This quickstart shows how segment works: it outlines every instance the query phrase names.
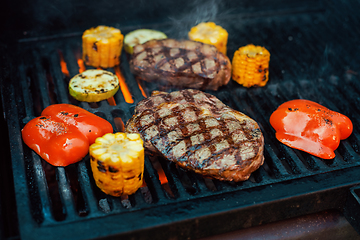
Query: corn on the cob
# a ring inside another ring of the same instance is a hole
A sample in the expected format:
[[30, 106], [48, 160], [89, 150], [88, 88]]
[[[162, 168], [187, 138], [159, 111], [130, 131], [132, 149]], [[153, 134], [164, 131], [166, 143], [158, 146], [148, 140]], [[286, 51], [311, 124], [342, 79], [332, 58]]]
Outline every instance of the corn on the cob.
[[196, 26], [192, 27], [189, 33], [188, 32], [188, 36], [190, 40], [202, 42], [208, 44], [214, 45], [218, 50], [219, 51], [226, 55], [227, 50], [228, 32], [223, 28], [222, 27], [217, 25], [213, 22], [202, 22]]
[[119, 80], [117, 76], [111, 72], [99, 69], [90, 69], [76, 75], [70, 80], [69, 85], [69, 94], [79, 101], [94, 102], [98, 102], [109, 98], [113, 96], [118, 91], [119, 87]]
[[233, 80], [245, 87], [259, 86], [262, 87], [266, 85], [268, 81], [269, 75], [269, 68], [270, 54], [268, 50], [263, 47], [250, 44], [239, 48], [234, 54], [232, 64], [232, 76]]
[[144, 162], [144, 151], [143, 142], [139, 134], [122, 133], [118, 132], [119, 133], [109, 133], [96, 139], [95, 143], [90, 146], [89, 149], [90, 160], [94, 178], [97, 185], [101, 190], [107, 194], [114, 196], [129, 195], [135, 193], [141, 186], [143, 182]]
[[123, 44], [123, 40], [124, 36], [122, 35], [120, 30], [112, 27], [104, 26], [101, 25], [95, 28], [91, 28], [87, 30], [83, 33], [82, 38], [83, 59], [86, 65], [89, 65], [95, 67], [108, 68], [116, 66], [120, 63], [120, 57], [122, 50]]

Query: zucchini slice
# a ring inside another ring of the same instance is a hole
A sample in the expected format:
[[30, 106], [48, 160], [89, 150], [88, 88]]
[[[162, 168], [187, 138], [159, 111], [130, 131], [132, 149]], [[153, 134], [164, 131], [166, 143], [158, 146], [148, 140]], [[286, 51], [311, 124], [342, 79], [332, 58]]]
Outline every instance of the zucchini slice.
[[127, 53], [132, 54], [133, 52], [133, 48], [135, 45], [142, 44], [150, 40], [155, 39], [163, 39], [167, 38], [167, 35], [161, 31], [149, 29], [137, 29], [125, 35], [124, 40], [124, 49]]
[[72, 97], [79, 101], [92, 102], [97, 102], [108, 99], [114, 95], [118, 91], [119, 87], [119, 81], [118, 77], [114, 74], [108, 71], [97, 69], [90, 69], [78, 74], [71, 79], [69, 83], [69, 92]]

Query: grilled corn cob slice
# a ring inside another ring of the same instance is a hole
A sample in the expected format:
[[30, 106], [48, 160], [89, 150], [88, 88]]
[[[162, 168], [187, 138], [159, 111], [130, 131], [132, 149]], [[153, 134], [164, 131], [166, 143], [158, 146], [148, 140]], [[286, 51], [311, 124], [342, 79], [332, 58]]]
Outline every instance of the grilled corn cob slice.
[[269, 75], [269, 68], [270, 54], [268, 50], [261, 46], [257, 46], [250, 44], [239, 48], [234, 54], [232, 62], [232, 79], [245, 87], [259, 86], [262, 87], [266, 85], [268, 81]]
[[108, 68], [116, 66], [120, 63], [120, 57], [122, 50], [123, 44], [123, 40], [124, 36], [122, 35], [120, 30], [115, 28], [101, 25], [95, 28], [91, 28], [87, 30], [83, 33], [82, 38], [83, 61], [88, 65], [95, 67]]
[[133, 47], [138, 44], [142, 44], [150, 40], [155, 39], [166, 39], [167, 35], [164, 33], [160, 31], [149, 29], [137, 29], [125, 35], [124, 40], [124, 49], [127, 53], [132, 54], [133, 52]]
[[225, 29], [220, 26], [217, 25], [213, 22], [203, 22], [193, 27], [192, 27], [188, 34], [189, 39], [195, 41], [202, 42], [208, 44], [214, 45], [218, 50], [219, 51], [226, 55], [227, 49], [228, 33]]
[[94, 102], [98, 102], [107, 99], [111, 97], [118, 91], [119, 87], [119, 81], [118, 77], [114, 74], [110, 72], [104, 70], [98, 69], [89, 69], [75, 76], [70, 80], [69, 85], [69, 94], [79, 101]]
[[109, 133], [96, 139], [95, 143], [90, 146], [89, 150], [92, 172], [97, 186], [106, 194], [114, 196], [129, 195], [135, 193], [141, 186], [143, 182], [144, 162], [144, 151], [143, 142], [139, 134], [123, 133], [119, 132], [117, 133]]

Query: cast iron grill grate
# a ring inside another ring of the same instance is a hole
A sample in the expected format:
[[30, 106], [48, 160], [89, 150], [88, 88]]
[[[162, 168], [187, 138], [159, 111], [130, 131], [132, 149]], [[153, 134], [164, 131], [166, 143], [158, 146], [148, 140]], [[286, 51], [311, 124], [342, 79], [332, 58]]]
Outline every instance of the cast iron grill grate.
[[[352, 7], [348, 4], [345, 9], [332, 9], [311, 13], [242, 19], [242, 25], [222, 19], [230, 34], [228, 49], [230, 60], [237, 47], [251, 43], [264, 45], [271, 53], [270, 80], [265, 88], [244, 89], [233, 82], [215, 92], [211, 92], [226, 104], [250, 116], [258, 122], [265, 136], [265, 163], [246, 182], [230, 183], [207, 179], [193, 173], [183, 171], [165, 160], [146, 157], [144, 178], [147, 185], [133, 195], [121, 198], [115, 198], [104, 194], [94, 185], [88, 157], [78, 163], [65, 168], [50, 166], [22, 143], [20, 131], [29, 120], [36, 116], [48, 105], [58, 103], [69, 103], [77, 105], [110, 121], [116, 131], [122, 131], [125, 123], [132, 115], [136, 103], [159, 87], [153, 84], [137, 82], [134, 76], [130, 73], [126, 54], [122, 54], [120, 68], [132, 97], [127, 99], [125, 89], [114, 96], [114, 102], [104, 101], [92, 104], [78, 102], [69, 96], [67, 86], [70, 77], [76, 75], [81, 67], [81, 40], [80, 35], [33, 41], [21, 41], [18, 45], [18, 51], [14, 58], [15, 66], [12, 75], [17, 84], [4, 83], [3, 93], [8, 99], [4, 107], [8, 124], [21, 239], [48, 239], [48, 233], [55, 239], [85, 239], [118, 236], [148, 239], [176, 237], [180, 239], [195, 238], [332, 208], [342, 207], [345, 189], [359, 182], [360, 178], [357, 173], [360, 167], [359, 146], [359, 68], [358, 42], [360, 31], [355, 28], [349, 31], [348, 27], [359, 21], [359, 16], [351, 11]], [[333, 160], [323, 160], [281, 144], [276, 139], [268, 120], [271, 114], [281, 103], [294, 98], [303, 98], [315, 101], [350, 117], [354, 124], [354, 133], [346, 140], [342, 141]], [[170, 36], [173, 32], [167, 32], [170, 26], [162, 25], [158, 27]], [[265, 209], [273, 214], [261, 213]], [[109, 70], [117, 73], [117, 68]]]

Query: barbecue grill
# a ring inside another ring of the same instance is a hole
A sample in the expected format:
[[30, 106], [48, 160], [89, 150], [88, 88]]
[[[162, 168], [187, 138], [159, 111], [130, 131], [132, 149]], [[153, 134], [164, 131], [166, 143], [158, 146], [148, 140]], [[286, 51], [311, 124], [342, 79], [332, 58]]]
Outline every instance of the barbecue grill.
[[[247, 229], [283, 220], [334, 209], [343, 214], [354, 229], [360, 234], [359, 188], [360, 178], [360, 107], [359, 61], [360, 17], [358, 13], [360, 1], [261, 1], [165, 1], [157, 0], [149, 2], [141, 1], [24, 1], [18, 0], [4, 3], [1, 13], [3, 34], [0, 38], [1, 58], [1, 105], [4, 118], [1, 123], [2, 136], [6, 141], [2, 145], [0, 204], [1, 208], [0, 239], [131, 239], [196, 239], [242, 229]], [[185, 39], [190, 28], [200, 21], [215, 21], [229, 32], [228, 55], [231, 60], [235, 50], [249, 43], [266, 47], [271, 54], [269, 83], [263, 88], [244, 88], [233, 81], [216, 91], [208, 91], [229, 106], [246, 114], [258, 122], [265, 137], [265, 162], [247, 181], [236, 183], [212, 180], [178, 168], [164, 159], [146, 156], [144, 179], [147, 184], [131, 196], [117, 198], [106, 195], [97, 188], [93, 180], [88, 156], [78, 163], [65, 167], [52, 167], [24, 144], [21, 137], [21, 130], [28, 121], [37, 116], [50, 104], [67, 103], [77, 105], [110, 121], [116, 131], [123, 131], [125, 122], [132, 116], [135, 104], [156, 90], [171, 91], [175, 89], [139, 81], [129, 70], [129, 56], [123, 52], [120, 66], [108, 70], [121, 75], [125, 84], [112, 100], [89, 104], [77, 101], [70, 97], [67, 88], [68, 81], [84, 67], [81, 61], [81, 34], [85, 29], [102, 24], [120, 28], [123, 34], [139, 28], [152, 28], [165, 32], [170, 38]], [[271, 113], [283, 102], [298, 98], [313, 100], [347, 116], [353, 121], [354, 131], [348, 139], [342, 141], [333, 160], [324, 160], [286, 146], [277, 141], [269, 120]]]

